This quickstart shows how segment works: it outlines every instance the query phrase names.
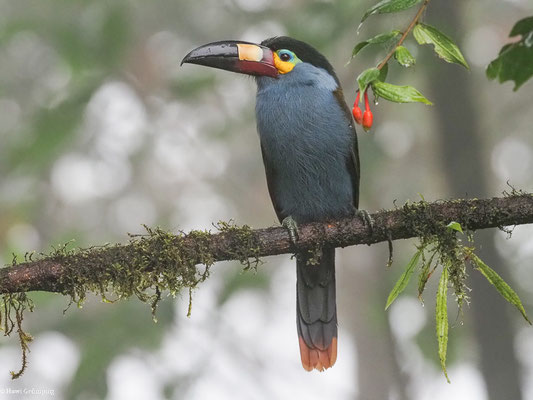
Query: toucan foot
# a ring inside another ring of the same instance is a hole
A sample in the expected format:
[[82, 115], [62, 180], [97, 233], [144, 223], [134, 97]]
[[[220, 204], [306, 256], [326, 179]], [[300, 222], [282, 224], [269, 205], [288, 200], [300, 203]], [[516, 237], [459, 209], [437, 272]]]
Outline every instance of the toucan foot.
[[287, 217], [282, 220], [282, 226], [286, 228], [288, 231], [291, 243], [295, 245], [299, 238], [299, 231], [298, 226], [295, 220], [290, 216]]
[[361, 210], [357, 209], [356, 211], [356, 215], [361, 218], [364, 224], [365, 225], [369, 227], [371, 233], [372, 231], [373, 233], [374, 225], [374, 221], [369, 212], [365, 210]]

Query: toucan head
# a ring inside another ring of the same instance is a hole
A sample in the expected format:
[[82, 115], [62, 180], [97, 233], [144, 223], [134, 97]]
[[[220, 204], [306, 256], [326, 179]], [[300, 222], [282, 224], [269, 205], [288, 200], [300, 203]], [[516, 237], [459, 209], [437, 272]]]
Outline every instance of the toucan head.
[[301, 41], [284, 36], [264, 40], [261, 44], [257, 44], [241, 41], [220, 41], [207, 44], [194, 49], [185, 56], [181, 63], [189, 63], [202, 65], [250, 75], [278, 78], [283, 75], [291, 73], [298, 63], [308, 63], [324, 69], [334, 77], [338, 83], [338, 80], [331, 65], [324, 56], [311, 46]]

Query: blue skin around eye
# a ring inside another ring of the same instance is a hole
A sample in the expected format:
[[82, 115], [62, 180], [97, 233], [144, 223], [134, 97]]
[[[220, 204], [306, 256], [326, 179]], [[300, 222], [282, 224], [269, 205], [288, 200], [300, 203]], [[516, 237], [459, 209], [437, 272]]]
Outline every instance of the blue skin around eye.
[[282, 61], [291, 62], [293, 61], [295, 57], [294, 58], [294, 53], [288, 50], [280, 50], [279, 52], [278, 50], [278, 55], [281, 59], [282, 55], [289, 55], [290, 58], [287, 60], [282, 59]]

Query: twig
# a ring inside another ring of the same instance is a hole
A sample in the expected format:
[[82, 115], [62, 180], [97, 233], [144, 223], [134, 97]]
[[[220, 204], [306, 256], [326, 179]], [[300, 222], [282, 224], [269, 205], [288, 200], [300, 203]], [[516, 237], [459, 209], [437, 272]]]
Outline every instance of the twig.
[[402, 45], [402, 44], [408, 35], [412, 30], [420, 18], [423, 12], [427, 6], [430, 0], [424, 0], [422, 5], [399, 40], [392, 49], [387, 55], [384, 59], [377, 67], [378, 70], [381, 70], [387, 63], [394, 54], [397, 48]]

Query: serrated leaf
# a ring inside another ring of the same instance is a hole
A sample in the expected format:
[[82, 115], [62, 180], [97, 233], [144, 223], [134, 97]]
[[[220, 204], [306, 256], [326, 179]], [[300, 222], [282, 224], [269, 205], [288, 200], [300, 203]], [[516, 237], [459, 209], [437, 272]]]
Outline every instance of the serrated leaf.
[[361, 42], [357, 44], [354, 48], [352, 53], [352, 57], [354, 57], [364, 48], [368, 45], [375, 44], [382, 44], [387, 42], [395, 38], [401, 34], [401, 32], [397, 30], [393, 30], [393, 31], [377, 35], [370, 39]]
[[359, 75], [357, 79], [360, 91], [362, 93], [364, 92], [368, 85], [378, 79], [380, 75], [380, 71], [376, 68], [371, 68], [364, 71]]
[[378, 13], [381, 14], [386, 13], [390, 13], [402, 11], [408, 9], [412, 7], [422, 0], [382, 0], [367, 10], [364, 14], [361, 20], [361, 23], [365, 21], [370, 15]]
[[421, 255], [424, 249], [419, 249], [414, 255], [409, 262], [407, 266], [390, 293], [388, 297], [386, 305], [385, 310], [387, 310], [397, 297], [406, 287], [411, 277], [415, 267], [417, 266]]
[[393, 85], [385, 82], [377, 81], [372, 82], [372, 87], [376, 95], [390, 101], [398, 103], [402, 103], [419, 102], [429, 105], [433, 104], [418, 91], [418, 90], [411, 86], [401, 86]]
[[434, 45], [434, 49], [439, 57], [450, 63], [456, 63], [463, 66], [469, 70], [469, 66], [467, 63], [458, 47], [451, 38], [437, 29], [429, 25], [418, 23], [413, 30], [413, 34], [418, 43], [422, 45], [425, 44], [429, 44]]
[[415, 64], [415, 60], [413, 56], [411, 54], [408, 49], [403, 46], [398, 46], [395, 51], [394, 56], [396, 60], [397, 60], [399, 64], [405, 67], [409, 67]]
[[462, 227], [460, 223], [453, 221], [446, 226], [449, 229], [457, 231], [461, 233], [463, 233]]
[[509, 37], [513, 37], [519, 35], [525, 36], [530, 33], [533, 29], [533, 16], [529, 17], [527, 17], [518, 21], [514, 26], [511, 31]]
[[448, 341], [448, 323], [447, 302], [448, 280], [448, 268], [444, 266], [441, 276], [438, 287], [436, 299], [436, 332], [438, 343], [438, 350], [441, 367], [447, 379], [448, 383], [450, 383], [447, 373], [446, 368], [447, 345]]
[[532, 323], [529, 319], [526, 313], [521, 301], [519, 297], [516, 293], [497, 273], [481, 260], [478, 256], [473, 253], [469, 253], [470, 257], [475, 264], [477, 268], [485, 277], [498, 291], [507, 301], [515, 306], [521, 313], [527, 322], [531, 325]]

